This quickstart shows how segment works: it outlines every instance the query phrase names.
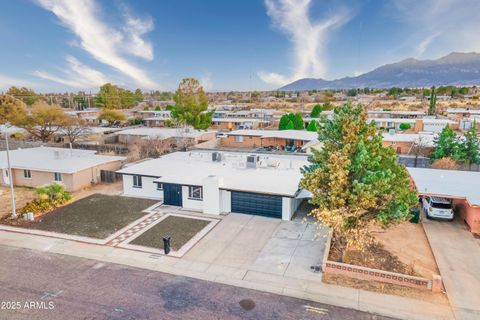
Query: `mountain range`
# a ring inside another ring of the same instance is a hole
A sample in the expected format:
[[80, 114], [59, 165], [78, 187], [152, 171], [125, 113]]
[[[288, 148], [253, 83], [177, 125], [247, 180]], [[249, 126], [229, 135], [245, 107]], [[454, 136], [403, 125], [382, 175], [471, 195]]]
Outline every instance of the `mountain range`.
[[399, 62], [381, 66], [371, 71], [355, 77], [346, 77], [334, 80], [329, 80], [310, 78], [306, 78], [297, 80], [280, 88], [281, 91], [320, 90], [331, 89], [374, 88], [409, 87], [407, 88], [427, 87], [443, 85], [461, 85], [470, 86], [480, 84], [480, 54], [475, 52], [465, 53], [453, 52], [448, 55], [435, 60], [420, 60], [413, 58], [409, 58]]

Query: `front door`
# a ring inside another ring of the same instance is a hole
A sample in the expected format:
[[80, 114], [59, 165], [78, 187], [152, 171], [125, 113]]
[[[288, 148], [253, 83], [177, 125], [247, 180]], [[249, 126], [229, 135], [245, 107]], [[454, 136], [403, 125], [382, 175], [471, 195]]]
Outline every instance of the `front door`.
[[8, 169], [3, 169], [2, 172], [3, 180], [5, 184], [6, 185], [10, 185], [10, 181], [8, 173]]
[[172, 184], [165, 183], [163, 184], [164, 200], [164, 204], [169, 205], [177, 206], [181, 207], [182, 205], [182, 186], [178, 184]]

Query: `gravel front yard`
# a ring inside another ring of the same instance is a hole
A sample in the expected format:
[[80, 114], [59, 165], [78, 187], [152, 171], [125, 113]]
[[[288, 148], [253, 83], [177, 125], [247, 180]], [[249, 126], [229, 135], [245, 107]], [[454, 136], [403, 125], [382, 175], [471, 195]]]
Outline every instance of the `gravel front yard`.
[[179, 249], [199, 232], [208, 225], [211, 221], [192, 218], [182, 217], [172, 215], [159, 222], [153, 227], [129, 243], [130, 244], [154, 248], [163, 250], [163, 236], [171, 236], [171, 242], [170, 242], [172, 250], [178, 251]]
[[142, 210], [146, 209], [159, 201], [152, 200], [100, 194], [94, 194], [57, 209], [44, 215], [34, 222], [25, 222], [18, 226], [23, 227], [73, 235], [104, 239], [146, 214]]

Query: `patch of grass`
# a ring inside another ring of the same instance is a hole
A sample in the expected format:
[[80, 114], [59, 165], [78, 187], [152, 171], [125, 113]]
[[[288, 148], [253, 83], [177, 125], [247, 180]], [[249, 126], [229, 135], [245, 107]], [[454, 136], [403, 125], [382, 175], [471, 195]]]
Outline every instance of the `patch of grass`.
[[33, 222], [25, 222], [19, 226], [22, 227], [81, 236], [104, 239], [127, 225], [145, 215], [142, 211], [158, 202], [159, 201], [144, 199], [98, 194], [97, 193], [67, 205], [54, 210], [42, 216], [37, 220]]
[[171, 240], [170, 242], [172, 250], [177, 251], [186, 243], [211, 222], [211, 221], [175, 216], [169, 216], [158, 223], [153, 227], [129, 243], [131, 244], [154, 248], [163, 250], [163, 236], [170, 236]]

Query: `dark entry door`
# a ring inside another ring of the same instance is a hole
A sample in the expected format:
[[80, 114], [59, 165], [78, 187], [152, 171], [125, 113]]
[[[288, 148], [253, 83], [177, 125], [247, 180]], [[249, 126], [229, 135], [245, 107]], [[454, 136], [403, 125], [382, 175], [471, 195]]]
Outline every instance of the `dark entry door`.
[[164, 200], [164, 204], [176, 206], [182, 206], [182, 186], [178, 184], [170, 184], [165, 183], [163, 184]]
[[244, 213], [254, 215], [259, 215], [268, 217], [281, 218], [282, 216], [282, 196], [275, 196], [256, 193], [241, 192], [231, 191], [231, 211], [238, 213]]

